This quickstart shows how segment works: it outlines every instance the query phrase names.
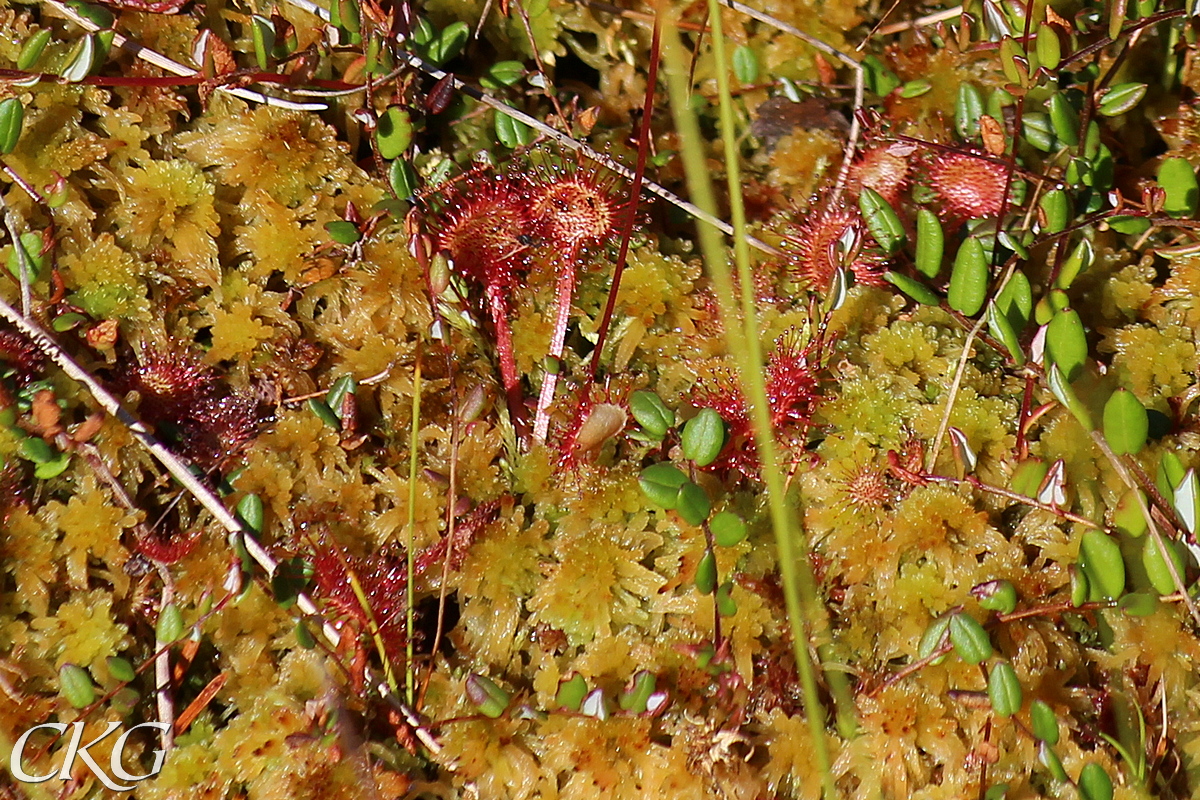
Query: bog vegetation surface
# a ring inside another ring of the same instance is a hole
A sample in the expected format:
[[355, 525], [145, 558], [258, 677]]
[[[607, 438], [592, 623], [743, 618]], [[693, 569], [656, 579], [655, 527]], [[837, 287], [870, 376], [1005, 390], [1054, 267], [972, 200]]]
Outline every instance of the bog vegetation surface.
[[[159, 749], [166, 761], [124, 797], [289, 800], [344, 798], [1189, 798], [1200, 793], [1200, 616], [1195, 599], [1200, 454], [1197, 28], [1190, 2], [979, 0], [955, 9], [912, 1], [773, 0], [681, 5], [592, 0], [427, 0], [14, 2], [0, 2], [0, 754], [35, 724], [84, 722], [86, 742], [114, 723], [166, 722], [114, 756], [127, 774], [147, 774]], [[0, 778], [3, 797], [101, 798], [116, 794], [79, 759], [44, 784]], [[65, 744], [44, 727], [26, 743], [24, 769], [41, 776], [63, 765]], [[115, 735], [90, 750], [108, 766]]]

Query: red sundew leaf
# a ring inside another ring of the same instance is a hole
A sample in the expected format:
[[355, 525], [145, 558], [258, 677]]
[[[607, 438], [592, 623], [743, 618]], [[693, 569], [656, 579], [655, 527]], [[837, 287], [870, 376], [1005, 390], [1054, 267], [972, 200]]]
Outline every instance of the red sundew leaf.
[[[407, 560], [402, 548], [392, 545], [367, 557], [351, 556], [338, 546], [326, 540], [317, 542], [313, 559], [313, 575], [318, 595], [343, 615], [358, 622], [363, 630], [369, 629], [371, 618], [378, 625], [381, 638], [390, 656], [401, 657], [406, 645]], [[360, 602], [351, 579], [351, 574], [361, 588], [370, 610], [370, 615]]]
[[[450, 569], [459, 569], [469, 548], [483, 528], [494, 521], [499, 516], [500, 504], [499, 500], [493, 500], [481, 504], [456, 523], [455, 528], [453, 550], [450, 563]], [[418, 575], [423, 574], [436, 565], [440, 565], [446, 553], [447, 538], [443, 538], [417, 555], [414, 562], [414, 572]]]
[[133, 545], [134, 550], [153, 561], [163, 564], [172, 564], [180, 561], [194, 550], [200, 539], [200, 528], [195, 528], [183, 533], [165, 534], [157, 532], [150, 532], [145, 535], [135, 538]]
[[796, 278], [806, 283], [814, 291], [823, 292], [828, 289], [838, 269], [844, 267], [853, 273], [857, 283], [875, 286], [883, 285], [883, 270], [884, 258], [867, 231], [858, 209], [844, 203], [836, 203], [822, 206], [808, 214], [801, 223], [793, 223], [784, 236], [788, 259], [787, 266]]
[[998, 214], [1003, 204], [1008, 179], [1006, 167], [989, 159], [981, 154], [951, 152], [941, 153], [929, 160], [927, 174], [930, 186], [941, 200], [944, 217], [954, 219], [987, 218]]
[[[797, 337], [786, 334], [777, 341], [766, 368], [766, 390], [771, 409], [771, 424], [786, 445], [791, 440], [801, 445], [820, 400], [820, 378], [831, 343], [819, 336], [801, 345]], [[726, 445], [720, 456], [705, 469], [712, 471], [734, 470], [748, 477], [757, 477], [759, 468], [752, 427], [744, 400], [733, 380], [729, 379], [722, 387], [712, 389], [702, 388], [696, 402], [717, 411], [726, 423], [727, 433]]]

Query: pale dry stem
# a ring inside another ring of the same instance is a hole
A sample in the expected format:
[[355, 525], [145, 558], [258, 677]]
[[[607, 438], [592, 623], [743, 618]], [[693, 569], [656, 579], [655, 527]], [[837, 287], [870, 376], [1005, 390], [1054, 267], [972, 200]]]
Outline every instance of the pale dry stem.
[[[144, 423], [137, 419], [85, 369], [76, 361], [48, 334], [30, 319], [22, 315], [5, 300], [0, 297], [0, 316], [29, 338], [42, 353], [72, 379], [83, 385], [104, 410], [119, 421], [133, 436], [219, 523], [228, 533], [232, 542], [240, 541], [248, 554], [264, 571], [269, 579], [278, 569], [278, 562], [242, 525], [213, 492], [193, 474], [185, 463], [152, 435]], [[418, 739], [435, 755], [441, 752], [441, 747], [414, 710], [391, 691], [386, 682], [367, 667], [367, 675], [383, 699], [396, 710], [414, 730]], [[297, 598], [296, 606], [303, 614], [319, 620], [322, 634], [335, 649], [341, 638], [339, 630], [324, 618], [312, 597], [302, 591]]]

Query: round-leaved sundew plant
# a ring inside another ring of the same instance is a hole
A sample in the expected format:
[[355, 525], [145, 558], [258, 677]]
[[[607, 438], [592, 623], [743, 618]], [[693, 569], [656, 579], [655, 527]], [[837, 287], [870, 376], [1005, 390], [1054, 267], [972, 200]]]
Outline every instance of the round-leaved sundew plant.
[[826, 292], [839, 269], [852, 273], [857, 283], [875, 286], [883, 285], [883, 255], [875, 245], [858, 209], [847, 201], [834, 200], [827, 203], [819, 202], [807, 212], [799, 214], [801, 220], [789, 222], [784, 232], [784, 248], [787, 268], [795, 278], [814, 292]]
[[521, 418], [521, 389], [513, 349], [510, 317], [512, 312], [510, 298], [514, 282], [529, 270], [532, 223], [529, 184], [507, 173], [482, 172], [449, 184], [437, 194], [436, 210], [431, 217], [435, 250], [450, 256], [453, 269], [482, 291], [482, 303], [494, 331], [496, 352], [502, 381], [514, 419]]
[[[583, 253], [613, 237], [631, 201], [625, 196], [623, 183], [611, 172], [596, 165], [552, 163], [535, 170], [530, 186], [532, 229], [538, 242], [549, 251], [557, 278], [554, 320], [546, 355], [557, 363], [562, 356], [578, 274], [583, 265]], [[554, 399], [558, 376], [557, 370], [549, 370], [544, 376], [536, 411], [533, 431], [535, 440], [544, 442], [549, 428], [549, 409]]]
[[943, 216], [949, 220], [958, 220], [995, 217], [1003, 206], [1008, 177], [1008, 168], [985, 155], [965, 152], [948, 151], [934, 153], [923, 160], [925, 175], [931, 188], [940, 202]]

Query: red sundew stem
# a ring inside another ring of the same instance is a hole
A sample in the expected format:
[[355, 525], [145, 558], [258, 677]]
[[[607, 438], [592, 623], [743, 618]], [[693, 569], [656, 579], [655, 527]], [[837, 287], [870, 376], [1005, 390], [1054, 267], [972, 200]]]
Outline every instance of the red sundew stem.
[[520, 435], [525, 429], [524, 399], [516, 367], [507, 300], [502, 289], [495, 284], [489, 284], [485, 290], [486, 298], [496, 337], [495, 345], [503, 387], [504, 387], [511, 421]]
[[606, 305], [599, 325], [597, 342], [591, 357], [590, 372], [592, 381], [596, 381], [601, 357], [614, 312], [616, 299], [627, 260], [632, 232], [643, 182], [649, 147], [649, 142], [660, 53], [661, 25], [656, 11], [654, 22], [647, 77], [647, 83], [638, 142], [637, 160], [631, 186], [629, 206], [624, 217], [621, 221], [620, 246]]
[[[548, 355], [557, 359], [562, 355], [576, 280], [576, 270], [579, 252], [578, 247], [572, 246], [563, 259], [564, 267], [557, 284], [556, 315]], [[547, 371], [544, 377], [535, 415], [533, 434], [535, 442], [544, 443], [547, 438], [549, 426], [549, 407], [553, 400], [558, 378], [557, 372]]]

